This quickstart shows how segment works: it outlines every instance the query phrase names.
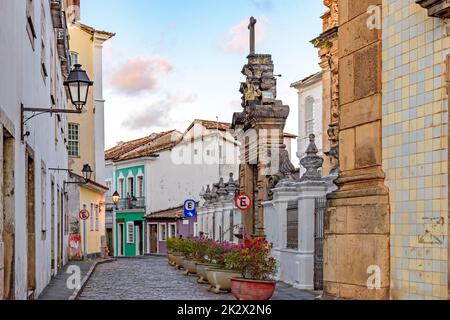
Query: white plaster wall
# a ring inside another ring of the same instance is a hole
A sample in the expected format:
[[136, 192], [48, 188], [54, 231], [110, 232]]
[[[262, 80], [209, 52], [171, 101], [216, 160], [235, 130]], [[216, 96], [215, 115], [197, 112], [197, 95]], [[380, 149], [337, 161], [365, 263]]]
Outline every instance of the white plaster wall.
[[[20, 104], [24, 103], [25, 107], [50, 107], [50, 77], [44, 82], [41, 75], [40, 58], [40, 48], [41, 26], [40, 1], [33, 1], [35, 8], [35, 15], [34, 19], [37, 35], [34, 52], [31, 46], [26, 29], [26, 0], [2, 0], [0, 15], [1, 26], [0, 31], [0, 64], [2, 72], [0, 74], [0, 106], [15, 126], [15, 276], [15, 293], [16, 299], [26, 299], [27, 293], [27, 242], [25, 192], [25, 144], [21, 144], [20, 133]], [[54, 175], [55, 183], [62, 187], [67, 174], [63, 172], [47, 172], [47, 237], [42, 241], [41, 218], [41, 160], [47, 168], [67, 168], [67, 152], [60, 129], [55, 129], [55, 116], [43, 115], [30, 121], [27, 127], [31, 134], [26, 141], [35, 152], [36, 176], [36, 257], [37, 293], [41, 292], [50, 280], [50, 249], [51, 245], [50, 228], [50, 176]], [[47, 47], [47, 65], [50, 76], [50, 45], [55, 43], [50, 11], [49, 2], [45, 0]], [[59, 93], [59, 108], [65, 108], [65, 93], [63, 89]], [[65, 129], [67, 123], [66, 117], [62, 116], [63, 121], [59, 124]], [[57, 48], [53, 45], [53, 54], [57, 55]], [[67, 248], [67, 238], [64, 238], [64, 248]], [[59, 71], [59, 79], [63, 78]], [[54, 143], [57, 137], [59, 142]]]
[[[299, 90], [299, 127], [297, 148], [297, 156], [301, 159], [305, 156], [305, 152], [309, 144], [309, 138], [306, 134], [306, 130], [305, 121], [306, 118], [305, 113], [305, 109], [306, 99], [309, 97], [313, 97], [315, 101], [314, 114], [314, 118], [315, 124], [314, 129], [314, 133], [316, 136], [316, 145], [319, 150], [319, 154], [322, 154], [323, 148], [323, 134], [322, 130], [323, 126], [323, 105], [322, 100], [323, 88], [322, 81], [318, 82], [310, 85]], [[301, 166], [301, 173], [303, 174], [306, 170]]]
[[[188, 199], [201, 200], [199, 195], [203, 187], [210, 184], [219, 182], [220, 177], [223, 177], [226, 182], [229, 178], [229, 173], [233, 173], [236, 179], [239, 167], [238, 163], [223, 164], [219, 165], [217, 159], [213, 159], [205, 155], [204, 161], [196, 163], [175, 163], [172, 153], [176, 155], [180, 154], [181, 149], [190, 149], [192, 148], [180, 145], [171, 150], [162, 152], [156, 160], [151, 162], [149, 171], [145, 173], [150, 185], [147, 191], [147, 195], [150, 201], [147, 201], [151, 212], [155, 212], [183, 205], [184, 201]], [[234, 144], [228, 143], [230, 150], [237, 149]], [[208, 148], [204, 145], [203, 147], [199, 147], [199, 152]], [[216, 158], [218, 153], [216, 152]]]
[[102, 184], [105, 179], [105, 119], [104, 121], [105, 113], [105, 101], [103, 95], [103, 62], [102, 58], [103, 54], [103, 46], [101, 41], [96, 40], [94, 47], [94, 77], [93, 81], [95, 82], [94, 91], [95, 122], [95, 160], [96, 166], [95, 170], [96, 180]]

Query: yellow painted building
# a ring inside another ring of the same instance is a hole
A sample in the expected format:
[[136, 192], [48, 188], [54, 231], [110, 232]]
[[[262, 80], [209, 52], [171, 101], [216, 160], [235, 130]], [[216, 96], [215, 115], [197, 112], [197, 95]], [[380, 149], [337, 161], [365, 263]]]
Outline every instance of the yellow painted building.
[[[102, 239], [105, 235], [105, 207], [103, 206], [104, 200], [104, 195], [107, 190], [107, 188], [94, 183], [89, 183], [86, 185], [80, 187], [80, 204], [81, 208], [86, 209], [90, 212], [90, 216], [84, 223], [82, 222], [80, 226], [81, 243], [83, 244], [84, 238], [86, 235], [86, 249], [87, 255], [94, 255], [98, 254], [102, 247]], [[84, 244], [81, 247], [81, 254], [84, 254]], [[84, 227], [86, 227], [86, 233], [84, 233]]]
[[[105, 178], [104, 173], [105, 169], [104, 150], [104, 113], [105, 101], [103, 97], [102, 63], [103, 45], [106, 41], [113, 37], [113, 33], [97, 30], [79, 22], [79, 16], [75, 16], [73, 23], [69, 28], [71, 65], [80, 64], [94, 84], [90, 89], [85, 111], [81, 116], [68, 116], [69, 125], [68, 140], [69, 167], [72, 171], [71, 178], [70, 190], [72, 199], [69, 203], [70, 219], [70, 255], [72, 259], [77, 259], [85, 255], [84, 248], [86, 248], [86, 256], [95, 258], [103, 255], [106, 244], [105, 237], [105, 193], [109, 190], [104, 185]], [[82, 169], [87, 163], [93, 172], [91, 179], [86, 184], [83, 178]], [[84, 209], [88, 211], [90, 216], [86, 221], [82, 221], [79, 216], [79, 212]], [[83, 230], [86, 225], [86, 234]]]

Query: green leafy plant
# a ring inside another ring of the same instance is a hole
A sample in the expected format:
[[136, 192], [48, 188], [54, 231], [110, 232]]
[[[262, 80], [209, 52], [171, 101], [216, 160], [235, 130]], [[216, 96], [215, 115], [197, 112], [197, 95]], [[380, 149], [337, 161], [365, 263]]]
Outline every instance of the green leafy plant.
[[193, 258], [194, 246], [194, 240], [192, 239], [178, 239], [179, 243], [178, 248], [179, 252], [184, 255], [187, 259], [191, 259]]
[[167, 248], [170, 253], [178, 253], [179, 251], [179, 247], [180, 243], [179, 239], [172, 237], [174, 238], [171, 238], [167, 239]]

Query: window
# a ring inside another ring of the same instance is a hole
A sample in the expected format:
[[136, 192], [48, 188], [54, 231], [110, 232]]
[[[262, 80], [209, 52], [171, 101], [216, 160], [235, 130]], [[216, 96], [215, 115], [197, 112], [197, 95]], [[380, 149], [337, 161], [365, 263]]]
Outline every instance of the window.
[[68, 152], [70, 157], [79, 157], [80, 155], [79, 148], [80, 150], [79, 131], [79, 124], [69, 123], [68, 128]]
[[315, 127], [314, 120], [314, 106], [315, 102], [314, 98], [310, 97], [308, 97], [305, 102], [305, 126], [306, 136], [308, 137], [312, 134], [314, 134], [314, 125]]
[[287, 211], [287, 248], [290, 249], [298, 249], [298, 204], [293, 203], [295, 204], [290, 204]]
[[128, 192], [127, 196], [133, 197], [135, 195], [134, 188], [134, 179], [133, 177], [129, 177], [127, 183], [127, 194]]
[[159, 241], [163, 241], [163, 242], [167, 240], [166, 224], [159, 224]]
[[94, 205], [95, 204], [91, 203], [90, 208], [90, 231], [94, 231]]
[[194, 223], [193, 228], [194, 235], [196, 238], [199, 234], [198, 233], [198, 223], [196, 223], [198, 222]]
[[107, 195], [109, 197], [113, 196], [112, 195], [112, 182], [109, 180], [107, 180], [106, 183], [106, 187], [108, 188]]
[[176, 223], [170, 223], [169, 226], [169, 238], [176, 238], [177, 236], [177, 227]]
[[33, 0], [27, 0], [26, 13], [27, 21], [27, 25], [26, 29], [33, 49], [34, 51], [35, 45], [35, 39], [37, 38], [33, 20], [34, 20], [34, 4]]
[[119, 190], [118, 192], [122, 200], [123, 198], [124, 200], [124, 180], [125, 179], [121, 178], [119, 180]]
[[95, 208], [95, 230], [98, 231], [99, 231], [99, 205], [96, 205]]
[[79, 54], [75, 52], [70, 52], [70, 66], [71, 70], [73, 68], [75, 64], [79, 64]]
[[139, 176], [137, 179], [137, 184], [138, 196], [139, 198], [143, 198], [144, 196], [144, 180], [142, 176]]
[[45, 79], [48, 75], [48, 73], [46, 65], [47, 60], [46, 51], [46, 18], [45, 14], [44, 1], [41, 1], [41, 73], [45, 82]]
[[127, 225], [127, 243], [130, 244], [134, 243], [135, 242], [134, 237], [135, 239], [135, 231], [134, 222], [128, 222]]

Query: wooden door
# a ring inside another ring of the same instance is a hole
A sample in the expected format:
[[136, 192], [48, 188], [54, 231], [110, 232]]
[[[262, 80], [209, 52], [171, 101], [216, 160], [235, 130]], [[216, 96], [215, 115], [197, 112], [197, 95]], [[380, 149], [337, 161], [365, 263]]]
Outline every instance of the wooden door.
[[152, 224], [151, 226], [150, 224], [150, 252], [151, 254], [155, 254], [158, 253], [158, 244], [157, 225]]
[[26, 162], [27, 166], [26, 179], [27, 219], [27, 274], [28, 296], [29, 299], [34, 299], [34, 292], [36, 288], [36, 244], [35, 208], [35, 170], [34, 159], [31, 152], [27, 150], [26, 155]]

